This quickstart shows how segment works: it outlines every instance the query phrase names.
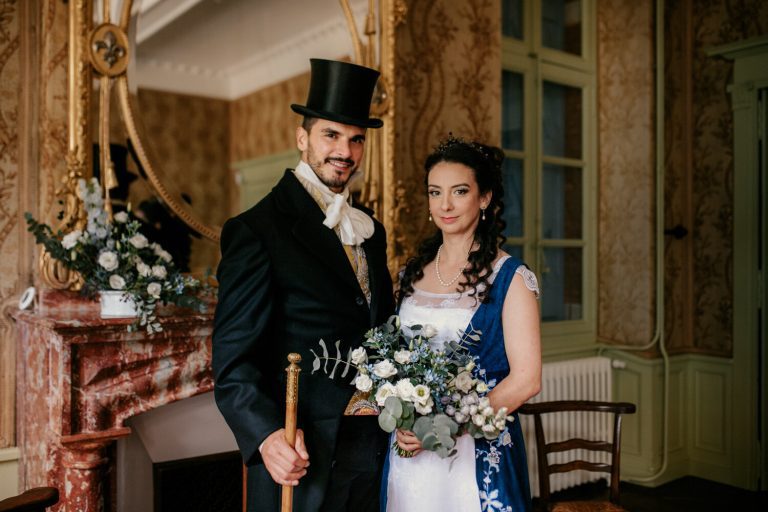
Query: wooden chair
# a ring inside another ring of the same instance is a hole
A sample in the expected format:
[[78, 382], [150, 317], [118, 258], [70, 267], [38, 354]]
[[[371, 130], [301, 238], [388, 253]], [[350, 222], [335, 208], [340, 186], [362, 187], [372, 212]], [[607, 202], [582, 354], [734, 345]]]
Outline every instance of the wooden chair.
[[[621, 415], [635, 413], [636, 408], [634, 404], [624, 403], [566, 400], [525, 404], [519, 408], [519, 413], [533, 415], [535, 428], [539, 479], [539, 491], [541, 503], [549, 512], [616, 512], [626, 510], [619, 506]], [[542, 423], [542, 415], [550, 413], [571, 411], [607, 413], [613, 414], [613, 441], [572, 438], [562, 441], [547, 443]], [[604, 472], [610, 474], [610, 492], [608, 501], [574, 501], [551, 503], [550, 474], [563, 473], [574, 470], [585, 470], [593, 472]], [[575, 459], [565, 463], [551, 464], [548, 460], [548, 453], [562, 452], [575, 449], [611, 453], [610, 463], [591, 462]]]
[[5, 499], [0, 502], [0, 512], [45, 512], [45, 509], [55, 504], [59, 501], [59, 492], [57, 488], [51, 487], [39, 487], [28, 490], [17, 496]]

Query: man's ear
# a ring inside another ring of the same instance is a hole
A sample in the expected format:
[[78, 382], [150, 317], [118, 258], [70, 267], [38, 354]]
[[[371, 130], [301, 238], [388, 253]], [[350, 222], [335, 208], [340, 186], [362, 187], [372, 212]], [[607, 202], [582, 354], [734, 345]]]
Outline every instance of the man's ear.
[[309, 133], [301, 126], [296, 127], [296, 143], [297, 147], [301, 152], [305, 152], [308, 147], [308, 141]]

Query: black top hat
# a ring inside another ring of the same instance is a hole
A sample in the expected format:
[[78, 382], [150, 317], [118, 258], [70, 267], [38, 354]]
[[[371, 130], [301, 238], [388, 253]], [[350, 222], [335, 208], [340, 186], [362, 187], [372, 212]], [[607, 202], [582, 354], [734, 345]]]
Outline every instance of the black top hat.
[[368, 128], [377, 128], [383, 126], [381, 119], [369, 118], [369, 112], [373, 91], [380, 73], [373, 69], [345, 62], [316, 59], [312, 58], [311, 63], [311, 82], [306, 106], [292, 104], [291, 108], [295, 112], [305, 116], [325, 119], [341, 123]]

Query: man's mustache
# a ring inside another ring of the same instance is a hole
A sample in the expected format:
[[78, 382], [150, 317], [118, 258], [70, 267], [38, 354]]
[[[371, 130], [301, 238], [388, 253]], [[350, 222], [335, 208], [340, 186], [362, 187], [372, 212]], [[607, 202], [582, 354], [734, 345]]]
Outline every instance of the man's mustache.
[[354, 165], [354, 161], [352, 159], [334, 158], [326, 158], [325, 161], [327, 163], [334, 161], [348, 164], [349, 165]]

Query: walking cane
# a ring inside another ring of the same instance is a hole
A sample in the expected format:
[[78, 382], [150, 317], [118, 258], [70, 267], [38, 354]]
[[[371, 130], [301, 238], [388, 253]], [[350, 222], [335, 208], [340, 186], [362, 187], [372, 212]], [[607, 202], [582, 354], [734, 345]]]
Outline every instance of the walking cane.
[[[285, 436], [286, 440], [291, 447], [295, 447], [297, 420], [298, 380], [301, 369], [298, 365], [301, 361], [301, 356], [296, 353], [290, 353], [287, 358], [290, 364], [286, 369], [287, 374], [286, 395], [286, 405]], [[281, 512], [292, 512], [293, 486], [282, 485], [281, 508]]]

